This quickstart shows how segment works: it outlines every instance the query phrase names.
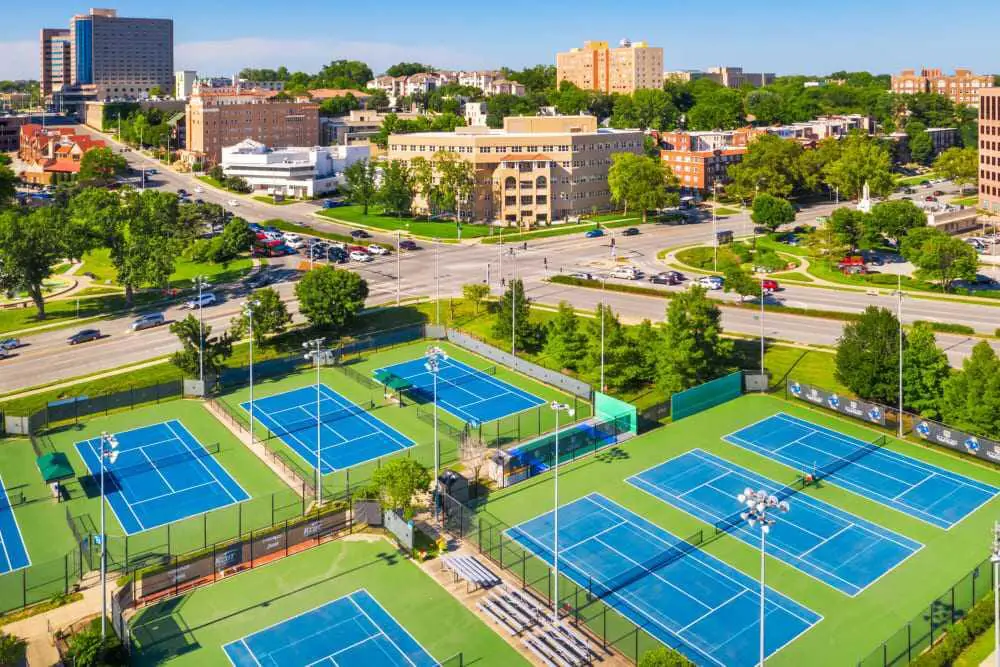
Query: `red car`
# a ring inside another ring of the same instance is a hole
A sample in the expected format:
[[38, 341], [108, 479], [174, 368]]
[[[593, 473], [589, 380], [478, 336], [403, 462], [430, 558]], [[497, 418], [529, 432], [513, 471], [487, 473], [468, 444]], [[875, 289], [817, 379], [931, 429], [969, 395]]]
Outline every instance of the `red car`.
[[353, 252], [360, 252], [365, 254], [369, 254], [368, 249], [362, 246], [352, 245], [347, 248], [348, 253]]
[[772, 279], [764, 279], [761, 284], [763, 289], [767, 291], [774, 292], [780, 290], [779, 285], [777, 281]]

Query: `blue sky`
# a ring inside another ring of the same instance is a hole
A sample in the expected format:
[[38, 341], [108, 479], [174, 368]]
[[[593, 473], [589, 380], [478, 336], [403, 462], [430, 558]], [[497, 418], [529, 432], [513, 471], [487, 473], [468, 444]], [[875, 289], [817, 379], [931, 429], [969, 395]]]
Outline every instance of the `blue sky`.
[[[473, 68], [554, 63], [554, 52], [591, 40], [644, 39], [665, 49], [666, 69], [698, 68], [721, 64], [782, 73], [826, 73], [839, 69], [864, 69], [886, 73], [906, 67], [939, 66], [949, 71], [958, 65], [986, 73], [1000, 72], [1000, 51], [995, 42], [1000, 31], [1000, 3], [995, 0], [963, 0], [952, 4], [919, 0], [844, 0], [820, 3], [800, 0], [716, 0], [710, 4], [696, 0], [504, 0], [500, 2], [381, 0], [351, 2], [344, 0], [174, 0], [170, 3], [106, 0], [123, 15], [169, 17], [175, 20], [176, 68], [196, 69], [203, 74], [226, 74], [244, 66], [273, 67], [281, 65], [313, 72], [333, 58], [355, 58], [366, 61], [377, 71], [399, 60], [417, 60], [446, 68]], [[6, 3], [0, 23], [0, 79], [37, 77], [38, 29], [66, 25], [71, 14], [85, 12], [94, 1], [44, 0], [33, 3]]]

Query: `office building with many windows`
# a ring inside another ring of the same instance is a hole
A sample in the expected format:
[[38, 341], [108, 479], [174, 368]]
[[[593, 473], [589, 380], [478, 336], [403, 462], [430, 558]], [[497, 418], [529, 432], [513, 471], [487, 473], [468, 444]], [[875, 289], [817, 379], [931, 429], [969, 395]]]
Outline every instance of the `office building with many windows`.
[[1000, 216], [1000, 86], [979, 89], [979, 143], [978, 147], [979, 165], [979, 207]]

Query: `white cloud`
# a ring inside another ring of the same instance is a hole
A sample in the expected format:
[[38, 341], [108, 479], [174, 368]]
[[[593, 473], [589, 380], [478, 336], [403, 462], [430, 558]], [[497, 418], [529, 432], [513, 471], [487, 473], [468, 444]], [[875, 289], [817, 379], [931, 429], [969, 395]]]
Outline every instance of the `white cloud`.
[[12, 41], [0, 42], [0, 80], [36, 79], [39, 77], [40, 66], [39, 61], [39, 42], [30, 40]]
[[407, 45], [375, 42], [293, 39], [288, 40], [249, 37], [226, 40], [196, 42], [177, 44], [175, 50], [175, 69], [192, 69], [207, 75], [230, 74], [245, 67], [274, 68], [283, 65], [294, 71], [316, 72], [329, 61], [340, 59], [360, 60], [367, 63], [377, 73], [399, 61], [418, 61], [444, 68], [464, 68], [484, 67], [488, 65], [449, 48], [435, 45]]

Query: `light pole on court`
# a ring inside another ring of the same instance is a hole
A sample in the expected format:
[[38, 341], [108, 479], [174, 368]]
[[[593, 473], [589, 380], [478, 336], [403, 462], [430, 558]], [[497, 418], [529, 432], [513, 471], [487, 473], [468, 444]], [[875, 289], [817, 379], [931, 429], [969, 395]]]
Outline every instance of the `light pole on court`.
[[396, 267], [397, 271], [396, 280], [396, 306], [400, 307], [400, 292], [401, 270], [401, 260], [400, 256], [401, 252], [400, 244], [401, 240], [401, 230], [396, 230]]
[[[994, 606], [995, 628], [1000, 628], [1000, 522], [994, 522], [991, 561], [993, 565], [993, 583], [995, 602]], [[995, 632], [994, 645], [995, 664], [1000, 667], [1000, 632]]]
[[207, 283], [204, 275], [198, 275], [195, 279], [198, 290], [199, 318], [199, 376], [202, 387], [201, 392], [205, 395], [204, 374], [204, 335], [202, 294], [203, 288]]
[[439, 442], [438, 419], [438, 396], [437, 389], [441, 363], [448, 358], [447, 353], [439, 347], [433, 346], [426, 351], [425, 356], [426, 360], [425, 365], [426, 370], [431, 373], [433, 380], [433, 416], [434, 438], [434, 478], [432, 488], [432, 499], [435, 520], [438, 520], [439, 486]]
[[558, 517], [559, 507], [558, 477], [559, 467], [559, 418], [560, 412], [566, 412], [568, 416], [572, 418], [576, 412], [569, 405], [552, 400], [549, 407], [554, 411], [556, 423], [554, 442], [554, 458], [553, 462], [554, 472], [554, 497], [553, 520], [553, 568], [554, 572], [553, 583], [553, 623], [558, 623], [558, 613], [559, 597], [558, 593], [559, 571], [558, 563], [559, 559]]
[[903, 411], [904, 407], [903, 400], [903, 335], [902, 309], [903, 295], [901, 288], [901, 274], [897, 274], [897, 308], [898, 330], [898, 400], [897, 433], [899, 438], [903, 438]]
[[253, 349], [254, 345], [253, 336], [253, 318], [254, 308], [260, 303], [255, 300], [249, 300], [243, 304], [243, 315], [246, 316], [249, 324], [249, 416], [249, 429], [251, 440], [251, 445], [255, 444], [254, 419], [254, 395], [253, 372]]
[[106, 636], [107, 596], [107, 547], [105, 497], [105, 491], [106, 461], [113, 466], [119, 454], [117, 450], [119, 444], [115, 436], [106, 432], [102, 432], [100, 438], [100, 450], [99, 454], [101, 478], [101, 488], [100, 492], [101, 498], [101, 552], [100, 556], [101, 570], [102, 603], [101, 632], [102, 641]]
[[761, 538], [760, 547], [761, 558], [760, 565], [760, 607], [759, 624], [760, 628], [759, 645], [759, 659], [758, 666], [763, 667], [765, 662], [765, 557], [766, 537], [775, 520], [771, 515], [775, 513], [784, 513], [789, 511], [789, 504], [764, 490], [755, 491], [748, 487], [738, 495], [737, 500], [746, 507], [740, 516], [753, 529], [759, 525]]
[[324, 338], [320, 337], [303, 343], [303, 348], [307, 350], [304, 358], [314, 360], [316, 371], [316, 380], [315, 384], [316, 394], [316, 460], [315, 464], [316, 468], [315, 486], [316, 490], [316, 501], [318, 506], [322, 506], [322, 478], [321, 465], [322, 461], [321, 454], [322, 449], [321, 444], [321, 388], [320, 370], [322, 358]]

